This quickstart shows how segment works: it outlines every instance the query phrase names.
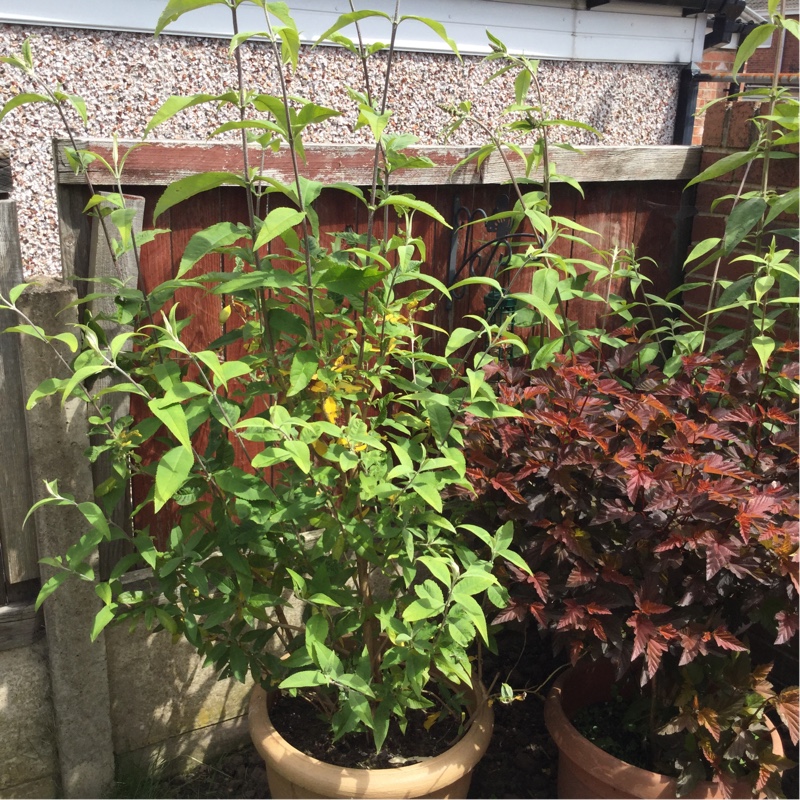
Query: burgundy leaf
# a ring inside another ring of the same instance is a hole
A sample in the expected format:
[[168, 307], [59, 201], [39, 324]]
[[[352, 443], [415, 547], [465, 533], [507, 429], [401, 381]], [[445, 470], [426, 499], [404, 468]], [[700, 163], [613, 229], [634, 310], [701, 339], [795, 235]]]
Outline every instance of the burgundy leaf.
[[567, 579], [566, 586], [569, 588], [575, 588], [582, 585], [596, 581], [597, 575], [596, 571], [588, 566], [582, 561], [578, 561], [573, 568]]
[[521, 605], [513, 604], [496, 615], [492, 621], [492, 624], [502, 624], [513, 620], [518, 621], [522, 621], [527, 615], [527, 610], [525, 606]]
[[747, 480], [755, 477], [753, 474], [743, 469], [737, 464], [731, 461], [724, 459], [719, 453], [712, 453], [701, 458], [701, 467], [704, 472], [715, 475], [720, 475], [741, 480]]
[[723, 627], [718, 627], [711, 635], [715, 643], [724, 650], [735, 651], [746, 651], [748, 648], [744, 645], [732, 634]]
[[502, 491], [515, 503], [524, 504], [524, 499], [517, 488], [514, 476], [509, 473], [504, 472], [499, 474], [491, 479], [491, 485], [495, 488]]
[[798, 631], [798, 625], [799, 621], [797, 612], [792, 612], [780, 611], [775, 616], [778, 634], [774, 644], [784, 644], [790, 641]]
[[660, 664], [662, 655], [667, 649], [667, 643], [658, 638], [653, 637], [647, 641], [647, 666], [648, 676], [652, 679], [656, 673]]
[[534, 617], [542, 628], [547, 628], [547, 619], [545, 615], [545, 606], [541, 603], [530, 603], [529, 608], [530, 612]]
[[798, 745], [798, 727], [799, 729], [798, 705], [800, 701], [800, 695], [797, 686], [784, 689], [779, 695], [774, 705], [781, 719], [788, 729], [792, 742], [795, 747]]

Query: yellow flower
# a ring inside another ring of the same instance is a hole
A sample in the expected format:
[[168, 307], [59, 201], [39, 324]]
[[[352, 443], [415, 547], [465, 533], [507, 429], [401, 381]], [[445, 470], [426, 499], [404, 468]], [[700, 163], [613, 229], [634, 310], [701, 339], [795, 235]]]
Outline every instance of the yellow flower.
[[316, 439], [311, 445], [315, 452], [321, 457], [325, 455], [328, 449], [328, 445], [319, 439]]

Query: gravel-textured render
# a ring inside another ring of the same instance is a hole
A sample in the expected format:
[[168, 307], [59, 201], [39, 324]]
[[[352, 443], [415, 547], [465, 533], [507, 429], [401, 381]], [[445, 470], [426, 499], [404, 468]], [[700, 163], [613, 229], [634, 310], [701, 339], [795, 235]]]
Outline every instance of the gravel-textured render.
[[[0, 24], [0, 55], [18, 52], [25, 38], [31, 35], [35, 62], [42, 81], [50, 86], [60, 83], [66, 91], [84, 96], [90, 116], [86, 130], [75, 114], [71, 115], [76, 135], [89, 138], [140, 138], [149, 118], [170, 95], [203, 92], [218, 94], [235, 86], [235, 69], [223, 39], [165, 36], [156, 40], [145, 34]], [[671, 144], [679, 76], [678, 66], [545, 61], [540, 64], [540, 80], [547, 116], [587, 122], [602, 132], [602, 138], [575, 128], [562, 128], [552, 137], [576, 144], [640, 145]], [[491, 123], [513, 98], [513, 79], [509, 74], [488, 86], [483, 85], [493, 66], [476, 57], [465, 57], [461, 63], [454, 55], [399, 52], [394, 59], [389, 106], [394, 111], [389, 131], [414, 133], [423, 144], [439, 144], [450, 116], [440, 107], [470, 99], [475, 113]], [[0, 140], [11, 151], [14, 194], [19, 210], [23, 259], [26, 273], [60, 274], [50, 139], [67, 133], [53, 109], [40, 104], [12, 112], [2, 125]], [[303, 48], [299, 69], [290, 79], [290, 92], [345, 112], [308, 131], [305, 140], [317, 143], [368, 143], [369, 130], [353, 130], [357, 111], [346, 89], [363, 90], [364, 77], [358, 60], [339, 47]], [[221, 120], [213, 108], [192, 107], [156, 130], [152, 138], [204, 140]], [[263, 93], [276, 93], [277, 85], [272, 54], [265, 44], [254, 43], [246, 49], [244, 64], [245, 84]], [[20, 90], [31, 91], [32, 87], [20, 84], [21, 72], [0, 64], [0, 105]], [[464, 126], [451, 140], [453, 144], [479, 144], [485, 140], [477, 129]], [[381, 85], [385, 56], [381, 54], [373, 60], [373, 87]]]

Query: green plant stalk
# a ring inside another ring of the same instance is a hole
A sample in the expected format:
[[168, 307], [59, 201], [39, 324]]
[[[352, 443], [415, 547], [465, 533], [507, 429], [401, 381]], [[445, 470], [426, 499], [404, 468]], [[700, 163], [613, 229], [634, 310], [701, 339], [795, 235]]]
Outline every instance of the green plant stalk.
[[[383, 155], [383, 147], [380, 139], [376, 142], [373, 159], [373, 168], [366, 231], [366, 250], [370, 252], [373, 236], [381, 156]], [[391, 30], [380, 110], [381, 116], [386, 111], [397, 31], [399, 23], [400, 0], [396, 0]], [[360, 324], [359, 333], [359, 351], [357, 365], [359, 371], [362, 367], [364, 358], [365, 340], [365, 332], [362, 324]], [[366, 316], [368, 308], [368, 290], [363, 293], [363, 306], [362, 315]], [[388, 226], [388, 206], [384, 213], [384, 236]], [[366, 75], [367, 69], [366, 58], [362, 54], [362, 61]], [[361, 44], [360, 28], [357, 23], [358, 37]], [[388, 192], [388, 184], [383, 188]]]
[[[287, 88], [280, 51], [273, 32], [271, 20], [265, 4], [263, 9], [273, 51], [276, 62], [276, 68], [279, 81], [283, 106], [286, 113], [287, 138], [299, 208], [305, 213], [305, 204], [302, 194], [299, 168], [295, 138], [290, 116], [290, 106]], [[305, 264], [307, 287], [307, 299], [309, 306], [309, 322], [312, 341], [316, 342], [318, 337], [311, 260], [308, 246], [309, 240], [308, 222], [305, 215], [301, 221], [304, 242], [302, 250]]]
[[[724, 256], [720, 255], [716, 260], [709, 290], [709, 297], [705, 314], [699, 352], [701, 353], [705, 352], [705, 346], [713, 308], [716, 296], [720, 270]], [[731, 207], [731, 211], [736, 207], [743, 193], [752, 162], [746, 164], [744, 173], [739, 185]]]

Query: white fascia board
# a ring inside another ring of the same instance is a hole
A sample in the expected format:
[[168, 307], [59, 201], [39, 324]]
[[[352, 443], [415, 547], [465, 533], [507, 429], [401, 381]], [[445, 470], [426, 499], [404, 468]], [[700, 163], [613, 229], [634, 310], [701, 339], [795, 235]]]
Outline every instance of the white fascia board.
[[[694, 59], [697, 17], [682, 18], [680, 8], [615, 2], [587, 11], [582, 0], [402, 0], [401, 13], [432, 18], [443, 23], [464, 55], [483, 55], [489, 52], [485, 31], [487, 27], [513, 51], [540, 58], [628, 63], [687, 64]], [[0, 21], [33, 27], [39, 25], [152, 33], [166, 0], [0, 0]], [[342, 14], [350, 11], [348, 0], [288, 0], [304, 42], [311, 43]], [[166, 33], [175, 35], [229, 37], [232, 17], [225, 6], [215, 5], [189, 12], [167, 28]], [[398, 49], [423, 52], [450, 52], [448, 46], [423, 24], [411, 20], [400, 27], [397, 42]], [[366, 41], [387, 41], [389, 33], [386, 19], [364, 19], [360, 25]], [[239, 9], [240, 31], [264, 29], [263, 11], [246, 4]], [[393, 13], [394, 0], [371, 0], [357, 5]]]

